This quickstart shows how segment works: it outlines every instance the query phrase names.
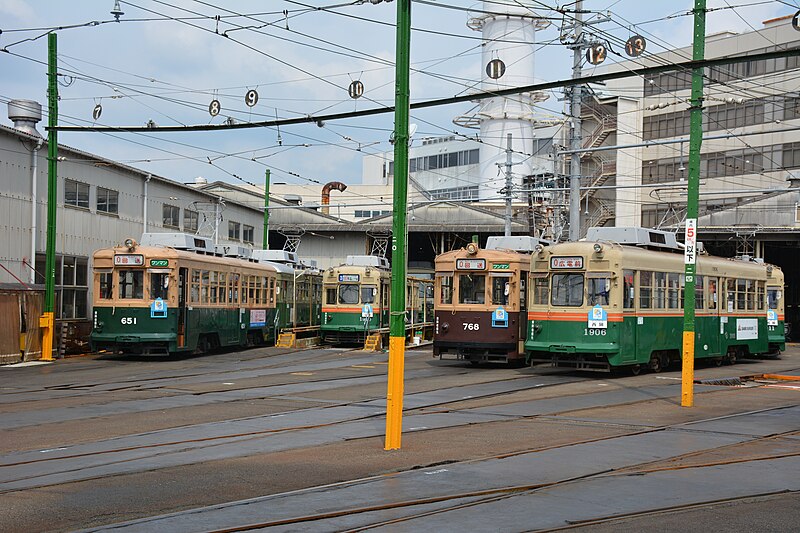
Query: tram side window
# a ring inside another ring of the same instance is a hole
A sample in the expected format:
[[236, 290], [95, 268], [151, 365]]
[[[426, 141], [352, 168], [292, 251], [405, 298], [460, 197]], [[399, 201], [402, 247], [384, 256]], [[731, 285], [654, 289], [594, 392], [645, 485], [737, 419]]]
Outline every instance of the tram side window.
[[640, 271], [639, 276], [639, 292], [640, 298], [639, 307], [643, 309], [649, 309], [653, 308], [652, 296], [653, 294], [653, 281], [654, 273], [649, 271]]
[[269, 302], [270, 304], [274, 303], [275, 299], [275, 291], [276, 281], [274, 278], [270, 278], [269, 281]]
[[747, 292], [746, 290], [747, 284], [746, 280], [742, 279], [736, 279], [736, 310], [746, 310], [746, 302]]
[[338, 297], [338, 303], [341, 304], [350, 304], [350, 305], [359, 303], [359, 286], [351, 284], [344, 284], [339, 286]]
[[667, 276], [667, 307], [671, 309], [677, 309], [681, 308], [682, 304], [680, 300], [681, 296], [680, 275], [677, 273], [669, 273]]
[[[369, 303], [370, 304], [374, 303], [377, 292], [377, 286], [371, 285], [361, 285], [361, 303], [365, 304]], [[409, 291], [410, 296], [411, 291]]]
[[654, 289], [653, 308], [662, 309], [666, 307], [666, 285], [667, 275], [663, 272], [655, 272], [654, 277], [655, 285]]
[[570, 306], [575, 307], [583, 305], [584, 280], [583, 274], [552, 274], [552, 305], [557, 306]]
[[510, 278], [504, 277], [492, 277], [492, 305], [508, 305], [510, 288]]
[[635, 306], [634, 277], [634, 271], [630, 270], [623, 270], [623, 309], [633, 309]]
[[756, 300], [757, 310], [762, 311], [765, 309], [765, 281], [756, 281]]
[[195, 303], [199, 303], [200, 288], [200, 271], [192, 269], [191, 274], [191, 281], [190, 298], [190, 302]]
[[701, 310], [705, 308], [705, 301], [704, 280], [704, 276], [695, 276], [695, 310]]
[[520, 279], [520, 310], [523, 311], [527, 309], [527, 272], [521, 272]]
[[746, 310], [755, 310], [755, 281], [751, 280], [745, 280], [746, 304]]
[[119, 270], [119, 299], [143, 299], [143, 276], [144, 272], [141, 270]]
[[485, 275], [475, 274], [461, 274], [459, 277], [459, 304], [485, 304]]
[[228, 272], [218, 272], [219, 288], [219, 303], [224, 304], [228, 303], [227, 299], [228, 293]]
[[337, 292], [335, 287], [328, 287], [325, 289], [326, 293], [326, 304], [330, 304], [333, 305], [337, 303], [337, 298], [336, 296]]
[[113, 274], [112, 272], [102, 272], [98, 274], [99, 286], [99, 290], [98, 299], [113, 299], [113, 288], [112, 284]]
[[215, 271], [210, 271], [209, 276], [209, 303], [216, 304], [218, 300], [217, 296], [218, 294], [218, 273]]
[[169, 273], [151, 273], [150, 278], [150, 299], [154, 300], [158, 298], [166, 300], [168, 296]]
[[546, 274], [544, 275], [535, 274], [532, 277], [533, 288], [532, 305], [547, 305], [549, 301], [549, 283], [550, 281]]
[[441, 276], [440, 279], [441, 294], [440, 297], [440, 303], [445, 304], [452, 304], [453, 290], [453, 276], [449, 275], [445, 276]]
[[587, 281], [587, 291], [588, 305], [594, 306], [595, 305], [609, 305], [610, 278], [589, 278]]
[[207, 304], [209, 301], [209, 293], [210, 275], [210, 271], [206, 270], [202, 270], [201, 273], [200, 298], [200, 303]]
[[715, 278], [708, 278], [708, 289], [707, 308], [710, 310], [717, 308], [717, 290], [718, 278], [714, 277]]

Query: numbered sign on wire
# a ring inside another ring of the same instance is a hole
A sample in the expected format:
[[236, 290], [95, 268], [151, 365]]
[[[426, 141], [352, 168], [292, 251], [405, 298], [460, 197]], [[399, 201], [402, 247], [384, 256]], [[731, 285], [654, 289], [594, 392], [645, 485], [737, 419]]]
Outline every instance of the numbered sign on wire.
[[800, 31], [800, 10], [793, 15], [792, 20], [792, 26], [796, 31]]
[[356, 80], [351, 82], [349, 86], [348, 91], [350, 98], [354, 99], [358, 99], [363, 95], [364, 91], [364, 84], [360, 80]]
[[220, 112], [221, 110], [221, 106], [220, 102], [216, 99], [215, 99], [210, 102], [208, 109], [209, 113], [209, 114], [213, 117], [217, 116]]
[[254, 107], [257, 103], [259, 98], [258, 92], [253, 89], [248, 90], [245, 96], [245, 101], [246, 105], [250, 107]]
[[604, 44], [597, 43], [588, 48], [586, 52], [586, 59], [590, 64], [594, 65], [598, 65], [604, 62], [606, 58], [607, 54], [607, 50]]
[[638, 57], [645, 51], [646, 47], [646, 42], [645, 38], [640, 35], [634, 35], [627, 40], [625, 47], [626, 52], [629, 57]]
[[93, 118], [95, 121], [99, 119], [102, 114], [102, 105], [98, 103], [98, 104], [94, 106], [92, 114]]
[[486, 68], [486, 73], [489, 78], [494, 79], [498, 79], [504, 75], [506, 67], [503, 61], [499, 59], [493, 59], [487, 63]]

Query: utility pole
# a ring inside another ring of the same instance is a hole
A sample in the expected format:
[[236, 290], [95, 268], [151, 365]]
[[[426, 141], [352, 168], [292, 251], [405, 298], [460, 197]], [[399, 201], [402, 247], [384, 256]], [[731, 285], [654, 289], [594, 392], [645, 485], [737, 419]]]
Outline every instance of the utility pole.
[[[580, 237], [580, 196], [581, 156], [578, 152], [571, 155], [570, 170], [569, 229], [569, 241], [577, 241]], [[571, 89], [571, 98], [570, 113], [571, 117], [570, 140], [571, 149], [576, 150], [582, 148], [581, 119], [582, 86], [574, 85]], [[575, 7], [575, 21], [574, 26], [575, 36], [572, 78], [577, 79], [582, 77], [581, 67], [583, 51], [583, 0], [577, 0]]]
[[396, 45], [396, 78], [394, 140], [394, 172], [392, 244], [392, 266], [390, 316], [390, 332], [385, 450], [399, 449], [401, 445], [404, 375], [406, 277], [407, 203], [409, 119], [410, 101], [409, 79], [410, 74], [411, 6], [411, 0], [397, 0]]
[[264, 213], [263, 234], [262, 249], [266, 250], [269, 249], [268, 239], [269, 221], [269, 200], [270, 178], [270, 169], [265, 169], [265, 182], [264, 205]]
[[57, 202], [57, 168], [58, 146], [56, 127], [58, 123], [58, 94], [57, 71], [57, 35], [54, 31], [48, 34], [48, 193], [45, 279], [45, 294], [43, 314], [40, 320], [40, 326], [43, 330], [42, 345], [42, 360], [48, 361], [52, 360], [52, 352], [55, 324], [55, 253]]
[[[700, 168], [700, 152], [702, 140], [703, 68], [694, 68], [692, 74], [692, 79], [690, 103], [690, 127], [687, 211], [685, 230], [685, 258], [684, 317], [682, 361], [682, 387], [681, 404], [684, 408], [693, 406], [694, 361], [695, 353], [695, 299], [696, 245]], [[695, 0], [694, 15], [693, 55], [695, 61], [704, 59], [706, 0]]]
[[507, 156], [506, 163], [505, 204], [505, 227], [504, 236], [511, 236], [512, 210], [512, 190], [513, 186], [512, 179], [512, 133], [507, 133], [507, 148], [506, 152]]

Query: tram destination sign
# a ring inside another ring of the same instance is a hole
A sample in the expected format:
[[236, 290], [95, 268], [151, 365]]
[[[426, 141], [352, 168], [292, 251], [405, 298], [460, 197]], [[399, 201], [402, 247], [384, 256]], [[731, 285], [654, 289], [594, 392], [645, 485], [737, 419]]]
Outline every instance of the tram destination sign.
[[339, 274], [339, 282], [359, 282], [360, 280], [360, 275], [358, 274]]
[[457, 259], [456, 264], [456, 270], [485, 270], [486, 266], [486, 259]]
[[570, 256], [568, 257], [551, 257], [550, 262], [550, 269], [583, 269], [583, 257], [579, 256]]
[[151, 259], [150, 262], [150, 266], [153, 267], [168, 267], [169, 263], [167, 259]]
[[118, 254], [114, 256], [114, 266], [143, 266], [144, 262], [144, 258], [142, 254]]

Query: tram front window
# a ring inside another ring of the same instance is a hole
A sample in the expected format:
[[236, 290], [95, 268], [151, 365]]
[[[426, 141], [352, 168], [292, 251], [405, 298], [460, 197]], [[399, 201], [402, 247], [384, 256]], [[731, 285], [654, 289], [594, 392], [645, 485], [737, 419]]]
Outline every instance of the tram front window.
[[767, 289], [767, 297], [768, 309], [777, 310], [778, 308], [778, 302], [780, 298], [780, 291], [777, 289]]
[[580, 307], [583, 303], [584, 279], [583, 274], [552, 274], [552, 305], [558, 306]]
[[359, 304], [359, 285], [340, 285], [338, 295], [338, 304]]
[[485, 304], [485, 275], [471, 274], [461, 274], [459, 277], [459, 304]]
[[609, 300], [610, 278], [591, 278], [587, 280], [587, 302], [589, 306], [600, 305], [609, 305]]
[[118, 272], [119, 280], [119, 299], [143, 299], [143, 277], [144, 272], [141, 270], [121, 270]]
[[365, 285], [361, 287], [361, 303], [365, 304], [370, 303], [374, 303], [377, 292], [377, 287], [372, 285]]
[[98, 299], [112, 299], [113, 297], [112, 272], [98, 272], [99, 286], [99, 290]]
[[150, 299], [154, 300], [158, 298], [166, 300], [168, 297], [168, 293], [169, 273], [151, 273], [150, 278]]
[[510, 278], [500, 277], [492, 277], [492, 305], [508, 305], [509, 291], [509, 284]]

